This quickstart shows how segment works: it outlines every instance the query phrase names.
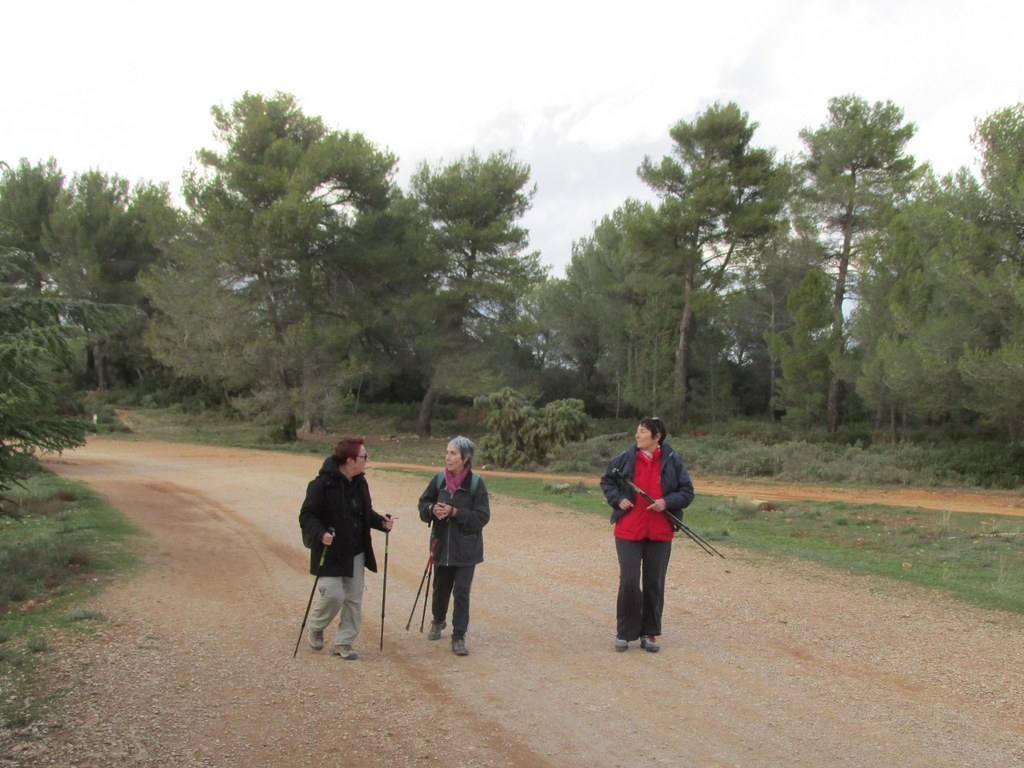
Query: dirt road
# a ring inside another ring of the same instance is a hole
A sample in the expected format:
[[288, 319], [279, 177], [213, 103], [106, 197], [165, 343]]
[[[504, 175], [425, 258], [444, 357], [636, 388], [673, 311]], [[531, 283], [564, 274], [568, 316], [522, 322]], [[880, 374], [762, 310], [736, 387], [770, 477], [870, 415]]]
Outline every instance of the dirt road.
[[[468, 658], [454, 658], [445, 639], [431, 643], [419, 631], [418, 611], [410, 632], [404, 629], [425, 566], [427, 531], [413, 510], [427, 477], [370, 466], [368, 474], [377, 510], [399, 516], [390, 540], [384, 650], [380, 652], [381, 574], [368, 576], [358, 662], [344, 661], [301, 645], [297, 659], [292, 654], [312, 580], [296, 523], [306, 483], [319, 467], [319, 458], [181, 445], [95, 440], [50, 465], [63, 476], [88, 482], [141, 527], [144, 570], [105, 591], [91, 604], [107, 618], [92, 638], [53, 638], [57, 667], [52, 684], [64, 693], [62, 711], [19, 748], [15, 765], [36, 766], [539, 766], [894, 766], [1024, 766], [1024, 617], [971, 608], [929, 592], [868, 578], [839, 576], [802, 564], [777, 565], [720, 545], [729, 559], [710, 558], [684, 539], [676, 542], [670, 567], [662, 653], [612, 651], [616, 567], [609, 525], [603, 515], [577, 515], [492, 495], [492, 522], [485, 531], [486, 561], [476, 570]], [[384, 538], [375, 533], [378, 558], [383, 561]]]

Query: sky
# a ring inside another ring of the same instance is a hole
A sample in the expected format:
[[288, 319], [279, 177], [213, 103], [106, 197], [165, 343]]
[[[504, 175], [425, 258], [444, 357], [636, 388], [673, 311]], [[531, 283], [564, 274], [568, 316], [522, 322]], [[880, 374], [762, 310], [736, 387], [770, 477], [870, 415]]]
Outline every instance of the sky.
[[574, 242], [591, 234], [596, 223], [631, 198], [655, 199], [635, 173], [646, 155], [656, 159], [671, 153], [670, 126], [691, 121], [714, 102], [735, 102], [758, 126], [752, 143], [787, 158], [802, 150], [799, 132], [825, 123], [829, 98], [853, 93], [869, 102], [892, 101], [918, 129], [907, 150], [941, 174], [976, 166], [975, 123], [997, 110], [1024, 102], [1024, 4], [1008, 0], [727, 0], [537, 1], [502, 3], [456, 0], [421, 2], [322, 0], [148, 3], [129, 0], [10, 2], [0, 14], [0, 162], [39, 162], [53, 157], [67, 177], [94, 169], [135, 182], [167, 182], [175, 198], [199, 148], [222, 150], [213, 133], [212, 106], [229, 106], [245, 93], [292, 93], [307, 116], [319, 116], [330, 129], [358, 133], [399, 159], [395, 181], [405, 190], [415, 168], [508, 149], [530, 167], [537, 194], [523, 222], [551, 275], [563, 276]]

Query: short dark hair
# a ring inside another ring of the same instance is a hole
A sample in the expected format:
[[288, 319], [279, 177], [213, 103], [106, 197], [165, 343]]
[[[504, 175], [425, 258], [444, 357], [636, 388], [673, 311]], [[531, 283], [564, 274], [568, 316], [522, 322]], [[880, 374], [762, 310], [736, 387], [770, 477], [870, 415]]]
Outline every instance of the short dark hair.
[[361, 448], [365, 443], [365, 438], [356, 436], [344, 436], [336, 445], [334, 451], [334, 456], [339, 465], [343, 467], [349, 459], [355, 460], [358, 456]]
[[656, 416], [649, 416], [641, 419], [639, 424], [650, 431], [652, 435], [657, 437], [659, 445], [662, 443], [667, 435], [666, 427], [662, 419]]

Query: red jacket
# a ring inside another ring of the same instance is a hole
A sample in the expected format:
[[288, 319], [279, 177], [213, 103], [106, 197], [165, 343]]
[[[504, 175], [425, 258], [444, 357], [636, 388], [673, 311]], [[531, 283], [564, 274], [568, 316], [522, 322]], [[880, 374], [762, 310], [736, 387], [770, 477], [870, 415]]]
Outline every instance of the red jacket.
[[[633, 499], [634, 508], [620, 519], [614, 529], [614, 535], [618, 538], [636, 541], [642, 540], [669, 541], [673, 539], [674, 533], [670, 520], [664, 513], [648, 509], [650, 502], [638, 493]], [[659, 446], [651, 457], [637, 450], [633, 481], [655, 500], [663, 498], [660, 479], [661, 451]]]
[[[627, 484], [630, 479], [655, 499], [664, 498], [667, 512], [681, 520], [685, 509], [694, 499], [693, 485], [681, 456], [667, 444], [663, 443], [652, 458], [645, 457], [634, 445], [611, 459], [599, 483], [612, 510], [611, 521], [615, 526], [614, 533], [616, 537], [632, 540], [648, 540], [666, 541], [672, 539], [672, 522], [665, 513], [646, 510], [650, 503], [641, 494], [634, 494]], [[619, 506], [623, 499], [629, 499], [635, 506], [625, 513]]]

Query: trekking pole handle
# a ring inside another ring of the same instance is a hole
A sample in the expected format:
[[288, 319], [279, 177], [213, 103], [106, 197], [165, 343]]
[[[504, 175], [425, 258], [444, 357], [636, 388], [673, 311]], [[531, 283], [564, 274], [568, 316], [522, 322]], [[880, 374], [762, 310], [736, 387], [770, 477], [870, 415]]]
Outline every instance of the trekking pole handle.
[[653, 504], [657, 502], [649, 494], [644, 491], [637, 485], [629, 479], [616, 467], [612, 469], [612, 475], [623, 480], [635, 492], [641, 495], [651, 503]]
[[[329, 543], [324, 545], [319, 562], [319, 567], [322, 567], [325, 561], [327, 549], [332, 545]], [[327, 533], [330, 533], [332, 537], [332, 541], [335, 534], [335, 530], [332, 526], [327, 529]]]

